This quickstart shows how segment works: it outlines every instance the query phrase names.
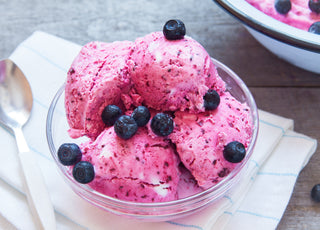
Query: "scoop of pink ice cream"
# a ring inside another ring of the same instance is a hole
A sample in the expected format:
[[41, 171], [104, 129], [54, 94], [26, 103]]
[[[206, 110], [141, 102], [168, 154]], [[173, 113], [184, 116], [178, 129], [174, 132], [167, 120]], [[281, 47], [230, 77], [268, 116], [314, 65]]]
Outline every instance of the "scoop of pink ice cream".
[[90, 141], [81, 145], [83, 153], [83, 159], [89, 161], [94, 165], [95, 173], [95, 179], [89, 184], [93, 189], [110, 196], [124, 200], [140, 202], [160, 202], [173, 200], [177, 199], [177, 188], [180, 174], [178, 168], [179, 161], [170, 143], [163, 138], [150, 135], [147, 127], [140, 127], [135, 135], [130, 140], [123, 140], [116, 135], [113, 126], [106, 129], [99, 135], [95, 141]]
[[252, 123], [249, 109], [246, 104], [242, 104], [226, 92], [221, 97], [221, 101], [219, 106], [215, 111], [195, 114], [183, 112], [175, 112], [175, 126], [174, 130], [170, 137], [173, 143], [176, 144], [176, 149], [182, 162], [195, 178], [199, 186], [206, 188], [216, 184], [231, 172], [237, 164], [226, 161], [223, 156], [223, 152], [224, 146], [233, 141], [239, 141], [247, 148], [252, 136]]
[[131, 75], [135, 90], [144, 100], [144, 104], [153, 109], [165, 111], [187, 110], [194, 111], [204, 111], [203, 101], [203, 97], [210, 87], [215, 89], [219, 92], [224, 91], [224, 83], [218, 75], [209, 55], [203, 47], [196, 41], [191, 38], [186, 36], [182, 39], [178, 40], [167, 40], [164, 36], [162, 32], [155, 32], [138, 39], [135, 42], [135, 47], [131, 57], [134, 65]]
[[102, 111], [106, 105], [110, 104], [121, 105], [120, 100], [122, 92], [128, 91], [130, 85], [129, 68], [127, 63], [131, 50], [132, 42], [126, 41], [122, 42], [105, 43], [101, 42], [91, 42], [84, 46], [74, 61], [68, 73], [65, 91], [65, 106], [67, 115], [67, 119], [70, 127], [70, 136], [75, 138], [85, 135], [89, 137], [94, 138], [100, 134], [105, 126], [101, 118]]

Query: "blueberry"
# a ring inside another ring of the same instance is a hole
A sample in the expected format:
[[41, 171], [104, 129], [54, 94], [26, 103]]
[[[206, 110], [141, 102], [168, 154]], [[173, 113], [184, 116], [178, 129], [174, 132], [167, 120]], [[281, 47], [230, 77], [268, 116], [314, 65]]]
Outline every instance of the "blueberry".
[[178, 20], [170, 20], [166, 22], [163, 28], [163, 33], [166, 39], [171, 40], [178, 40], [183, 38], [186, 33], [186, 29], [184, 24], [182, 21]]
[[309, 30], [308, 31], [315, 34], [319, 34], [320, 36], [320, 21], [313, 23], [309, 28]]
[[317, 13], [317, 14], [320, 13], [320, 1], [318, 0], [309, 0], [309, 1], [308, 5], [311, 11]]
[[63, 143], [59, 148], [57, 153], [59, 160], [63, 165], [68, 166], [73, 165], [80, 161], [82, 157], [82, 154], [80, 149], [78, 145], [73, 143]]
[[119, 117], [119, 119], [115, 122], [114, 127], [115, 133], [121, 138], [126, 140], [127, 139], [131, 138], [137, 131], [138, 130], [138, 126], [135, 120], [131, 117], [127, 115], [123, 115]]
[[287, 14], [291, 9], [291, 1], [289, 0], [276, 0], [274, 5], [276, 10], [279, 14]]
[[95, 175], [94, 168], [92, 164], [90, 162], [86, 161], [79, 161], [74, 167], [72, 172], [74, 179], [80, 183], [85, 184], [90, 182], [94, 179]]
[[315, 184], [311, 191], [311, 197], [314, 201], [319, 202], [320, 202], [320, 184], [316, 184], [316, 186]]
[[211, 89], [204, 95], [203, 100], [204, 98], [204, 106], [206, 110], [214, 110], [219, 106], [220, 102], [220, 97], [216, 90]]
[[246, 150], [243, 144], [237, 141], [234, 141], [229, 143], [224, 147], [223, 154], [224, 158], [228, 161], [232, 163], [237, 163], [241, 162], [244, 158], [246, 154]]
[[172, 133], [174, 126], [172, 117], [167, 114], [163, 113], [157, 113], [153, 118], [151, 121], [151, 128], [154, 133], [159, 136], [166, 136]]
[[150, 119], [151, 115], [148, 109], [144, 106], [139, 106], [132, 112], [131, 116], [136, 122], [139, 127], [145, 126], [148, 122]]
[[121, 109], [118, 106], [114, 105], [109, 105], [105, 107], [101, 115], [101, 117], [106, 126], [112, 126], [121, 115], [122, 113]]

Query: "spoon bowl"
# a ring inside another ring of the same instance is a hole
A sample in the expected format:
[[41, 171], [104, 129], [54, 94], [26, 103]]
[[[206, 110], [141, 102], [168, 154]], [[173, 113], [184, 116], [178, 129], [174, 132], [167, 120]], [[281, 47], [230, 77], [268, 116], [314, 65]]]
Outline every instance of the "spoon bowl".
[[23, 73], [17, 65], [8, 59], [7, 59], [0, 62], [0, 123], [12, 130], [13, 127], [22, 127], [29, 119], [33, 104], [33, 98], [31, 89], [29, 84]]
[[26, 78], [23, 73], [17, 65], [9, 59], [0, 61], [0, 124], [10, 130], [15, 136], [19, 152], [18, 154], [23, 177], [24, 188], [35, 225], [37, 229], [47, 229], [52, 230], [56, 229], [56, 225], [53, 208], [41, 171], [36, 162], [34, 155], [30, 150], [23, 134], [22, 129], [23, 125], [28, 121], [31, 113], [33, 102], [33, 98], [31, 88]]

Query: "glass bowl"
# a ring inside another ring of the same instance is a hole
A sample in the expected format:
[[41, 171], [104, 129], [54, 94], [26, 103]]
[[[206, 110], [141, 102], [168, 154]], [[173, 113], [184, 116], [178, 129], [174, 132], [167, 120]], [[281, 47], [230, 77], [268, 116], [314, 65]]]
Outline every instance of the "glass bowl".
[[314, 61], [320, 59], [320, 35], [314, 34], [294, 27], [281, 22], [265, 14], [248, 3], [244, 0], [212, 0], [216, 3], [230, 14], [239, 20], [252, 36], [266, 48], [280, 58], [296, 66], [309, 71], [320, 74], [320, 66], [318, 62]]
[[233, 189], [236, 189], [236, 185], [247, 168], [248, 161], [252, 154], [257, 137], [258, 129], [258, 114], [255, 102], [249, 90], [241, 79], [230, 69], [218, 61], [213, 59], [213, 61], [216, 66], [220, 76], [226, 82], [227, 90], [237, 99], [241, 102], [246, 103], [250, 107], [253, 125], [253, 133], [252, 138], [248, 147], [246, 156], [241, 163], [238, 164], [232, 172], [216, 185], [208, 189], [188, 197], [169, 202], [147, 203], [129, 202], [105, 195], [94, 190], [87, 185], [76, 182], [67, 167], [61, 164], [57, 156], [57, 150], [61, 144], [69, 142], [80, 143], [86, 140], [86, 137], [75, 139], [70, 138], [67, 131], [69, 129], [64, 108], [64, 85], [59, 89], [52, 102], [49, 109], [47, 118], [46, 127], [47, 140], [51, 154], [58, 168], [66, 182], [73, 190], [78, 195], [89, 202], [103, 209], [116, 214], [146, 221], [164, 221], [182, 217], [198, 211], [210, 204], [217, 202], [224, 196]]

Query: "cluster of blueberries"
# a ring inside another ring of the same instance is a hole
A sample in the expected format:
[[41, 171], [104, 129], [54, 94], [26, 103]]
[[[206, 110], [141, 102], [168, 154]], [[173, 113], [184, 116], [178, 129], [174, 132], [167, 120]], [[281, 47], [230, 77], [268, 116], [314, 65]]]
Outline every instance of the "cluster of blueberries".
[[[110, 126], [114, 125], [114, 129], [116, 134], [123, 139], [129, 139], [135, 134], [139, 127], [143, 126], [147, 124], [151, 116], [149, 111], [146, 107], [142, 106], [138, 106], [133, 112], [130, 116], [126, 115], [122, 115], [122, 111], [118, 106], [114, 105], [107, 105], [104, 110], [101, 117], [106, 126]], [[86, 161], [81, 161], [82, 157], [82, 152], [78, 145], [74, 143], [63, 143], [59, 148], [57, 153], [58, 157], [61, 164], [66, 166], [70, 166], [74, 165], [72, 172], [74, 179], [78, 182], [83, 184], [87, 184], [93, 180], [95, 176], [94, 167], [90, 162]], [[160, 136], [166, 136], [170, 134], [173, 130], [173, 119], [167, 114], [159, 113], [154, 116], [151, 123], [151, 127], [154, 133]]]
[[[122, 114], [122, 110], [116, 105], [107, 105], [102, 112], [101, 117], [104, 123], [107, 127], [114, 126], [114, 130], [118, 137], [126, 140], [132, 137], [137, 132], [138, 128], [147, 125], [151, 117], [149, 109], [144, 106], [139, 106], [133, 110], [131, 116]], [[57, 155], [60, 163], [66, 166], [74, 165], [72, 173], [75, 180], [84, 184], [91, 182], [95, 176], [94, 167], [89, 161], [81, 161], [82, 153], [78, 145], [74, 143], [64, 143], [59, 147]], [[159, 136], [168, 136], [174, 130], [174, 123], [172, 117], [165, 113], [158, 113], [152, 118], [150, 126], [152, 131]], [[245, 148], [242, 143], [235, 141], [226, 145], [223, 152], [224, 157], [227, 161], [235, 163], [241, 162], [245, 156], [246, 152]], [[220, 95], [214, 90], [209, 90], [204, 96], [204, 106], [206, 110], [214, 110], [220, 105]]]
[[[138, 128], [146, 125], [149, 121], [151, 117], [150, 112], [147, 107], [143, 106], [139, 106], [133, 110], [131, 116], [127, 115], [122, 115], [122, 110], [118, 106], [114, 105], [107, 105], [104, 109], [101, 116], [103, 121], [107, 127], [114, 125], [114, 130], [117, 135], [121, 138], [126, 140], [130, 138], [137, 132]], [[167, 136], [173, 131], [174, 125], [172, 117], [170, 115], [163, 113], [158, 113], [151, 119], [151, 128], [154, 133], [159, 136]]]
[[63, 143], [59, 148], [57, 153], [60, 163], [66, 166], [69, 166], [74, 165], [72, 172], [74, 179], [80, 183], [85, 184], [90, 182], [94, 179], [95, 175], [94, 168], [92, 164], [90, 162], [86, 161], [81, 161], [82, 155], [82, 153], [78, 145], [74, 143]]
[[[138, 128], [146, 125], [149, 121], [151, 117], [150, 112], [147, 107], [143, 106], [139, 106], [132, 112], [131, 116], [126, 115], [122, 115], [122, 110], [118, 106], [114, 105], [107, 105], [104, 109], [101, 115], [102, 119], [106, 126], [114, 126], [114, 130], [117, 135], [121, 138], [126, 140], [130, 138], [137, 132]], [[167, 136], [172, 132], [174, 128], [174, 124], [173, 120], [171, 116], [165, 113], [157, 113], [152, 119], [150, 125], [151, 129], [156, 135], [161, 136]], [[246, 152], [245, 148], [243, 144], [237, 141], [234, 141], [227, 144], [224, 149], [223, 154], [225, 159], [230, 162], [235, 163], [239, 163], [244, 159]], [[204, 106], [206, 110], [215, 110], [219, 106], [220, 102], [220, 97], [217, 91], [210, 89], [204, 96]]]
[[[291, 9], [291, 0], [276, 0], [274, 5], [277, 12], [284, 15], [288, 13]], [[320, 1], [316, 0], [309, 0], [308, 5], [311, 11], [316, 13], [319, 14], [320, 12]], [[320, 21], [314, 23], [309, 27], [308, 31], [312, 33], [319, 34], [320, 34]]]
[[[114, 126], [115, 133], [122, 139], [128, 139], [132, 137], [137, 131], [139, 127], [145, 126], [149, 121], [151, 116], [150, 112], [147, 107], [143, 106], [139, 106], [133, 110], [131, 116], [122, 114], [122, 110], [116, 105], [107, 105], [104, 109], [102, 113], [101, 117], [104, 123], [107, 127]], [[165, 113], [158, 113], [151, 119], [151, 128], [154, 133], [159, 136], [166, 136], [173, 132], [174, 124], [172, 117]], [[214, 90], [208, 90], [204, 97], [204, 106], [206, 110], [213, 110], [217, 108], [220, 102], [220, 97], [218, 93]]]

